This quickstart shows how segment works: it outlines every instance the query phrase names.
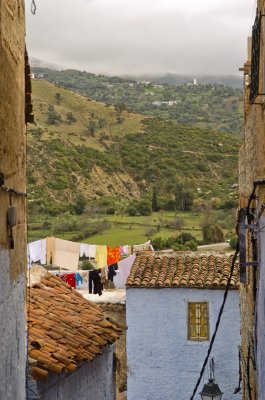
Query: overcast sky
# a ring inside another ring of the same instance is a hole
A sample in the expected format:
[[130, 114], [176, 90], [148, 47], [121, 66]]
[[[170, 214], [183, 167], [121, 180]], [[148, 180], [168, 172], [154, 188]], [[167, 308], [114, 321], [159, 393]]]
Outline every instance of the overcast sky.
[[36, 16], [30, 13], [30, 0], [26, 2], [27, 18], [27, 45], [30, 56], [66, 68], [73, 68], [95, 73], [116, 74], [152, 74], [169, 72], [195, 75], [209, 74], [238, 75], [238, 69], [246, 60], [247, 37], [250, 33], [250, 28], [253, 22], [255, 4], [253, 0], [64, 0], [35, 0], [37, 7]]

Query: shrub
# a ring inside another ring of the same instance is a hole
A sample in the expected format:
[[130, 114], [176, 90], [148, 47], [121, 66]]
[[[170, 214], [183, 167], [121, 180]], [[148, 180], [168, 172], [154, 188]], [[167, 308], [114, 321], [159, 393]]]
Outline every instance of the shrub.
[[238, 239], [237, 235], [233, 235], [230, 239], [229, 241], [229, 245], [234, 251], [236, 248]]
[[90, 261], [86, 260], [84, 261], [82, 261], [82, 270], [93, 270], [95, 269], [93, 265]]
[[107, 209], [106, 212], [107, 215], [114, 215], [115, 213], [115, 208], [113, 207], [111, 207]]

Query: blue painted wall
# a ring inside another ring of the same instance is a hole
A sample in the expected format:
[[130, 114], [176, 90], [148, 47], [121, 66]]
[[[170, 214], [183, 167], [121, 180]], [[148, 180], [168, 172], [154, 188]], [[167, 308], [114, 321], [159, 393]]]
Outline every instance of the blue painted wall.
[[[205, 301], [209, 302], [210, 334], [214, 331], [216, 320], [223, 297], [224, 291], [220, 290], [170, 288], [160, 289], [154, 289], [128, 288], [126, 296], [127, 340], [127, 363], [128, 369], [127, 392], [128, 400], [189, 400], [198, 378], [210, 341], [187, 341], [187, 301]], [[239, 291], [230, 291], [212, 353], [215, 361], [215, 379], [224, 393], [223, 400], [241, 400], [241, 394], [233, 395], [234, 388], [238, 386], [238, 346], [240, 342], [240, 324]], [[209, 372], [207, 368], [199, 393], [204, 383], [208, 382]], [[200, 395], [196, 395], [194, 399], [200, 399]]]
[[116, 396], [115, 379], [115, 371], [113, 363], [113, 356], [115, 345], [109, 345], [104, 348], [103, 353], [90, 362], [86, 362], [78, 369], [74, 372], [69, 374], [54, 374], [50, 373], [47, 379], [42, 381], [28, 380], [27, 400], [35, 400], [36, 398], [35, 393], [39, 395], [41, 400], [111, 400], [115, 400]]

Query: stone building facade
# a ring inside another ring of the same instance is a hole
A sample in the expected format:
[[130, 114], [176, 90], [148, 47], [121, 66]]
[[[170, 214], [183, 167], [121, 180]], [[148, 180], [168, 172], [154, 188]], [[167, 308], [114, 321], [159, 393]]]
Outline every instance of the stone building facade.
[[265, 338], [264, 334], [265, 318], [264, 300], [265, 294], [265, 238], [264, 234], [265, 220], [263, 213], [265, 198], [265, 112], [265, 23], [265, 0], [258, 0], [256, 19], [253, 26], [252, 37], [248, 41], [248, 58], [242, 69], [244, 76], [244, 139], [239, 155], [239, 213], [238, 224], [240, 243], [240, 267], [241, 283], [240, 288], [241, 310], [241, 333], [242, 337], [241, 350], [243, 400], [265, 399]]
[[[2, 367], [0, 371], [0, 398], [7, 400], [25, 400], [25, 395], [26, 341], [25, 334], [25, 274], [26, 252], [25, 198], [24, 194], [26, 190], [25, 167], [26, 144], [25, 139], [25, 70], [24, 66], [25, 48], [25, 33], [24, 0], [6, 0], [0, 2], [0, 137], [0, 267], [1, 271], [0, 290], [0, 348]], [[10, 213], [9, 223], [7, 223], [8, 208]], [[11, 191], [6, 190], [11, 187]]]

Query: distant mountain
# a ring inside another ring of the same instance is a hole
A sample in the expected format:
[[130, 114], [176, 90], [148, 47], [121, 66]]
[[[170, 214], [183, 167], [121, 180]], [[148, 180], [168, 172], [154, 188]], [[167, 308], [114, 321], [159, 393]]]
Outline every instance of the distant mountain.
[[29, 124], [27, 136], [28, 148], [28, 204], [30, 213], [56, 214], [71, 211], [82, 194], [97, 209], [98, 204], [112, 204], [120, 213], [131, 200], [151, 196], [155, 186], [160, 200], [164, 204], [174, 198], [175, 184], [180, 181], [193, 190], [198, 201], [203, 202], [213, 198], [218, 202], [224, 202], [236, 198], [236, 190], [232, 185], [237, 182], [237, 157], [240, 141], [235, 135], [184, 125], [180, 125], [162, 119], [148, 117], [95, 101], [40, 79], [32, 79], [34, 112], [36, 124]]
[[46, 68], [52, 70], [58, 70], [63, 69], [63, 67], [57, 64], [55, 64], [42, 60], [39, 59], [34, 57], [30, 57], [30, 64], [31, 68]]
[[243, 112], [242, 90], [216, 83], [202, 84], [199, 79], [191, 82], [191, 78], [169, 74], [163, 79], [152, 80], [146, 76], [139, 80], [135, 80], [131, 78], [111, 77], [104, 75], [97, 75], [83, 71], [71, 70], [58, 71], [45, 68], [32, 68], [37, 73], [58, 86], [66, 88], [107, 104], [124, 108], [133, 112], [146, 114], [172, 121], [179, 124], [186, 124], [214, 130], [239, 134], [242, 134]]

